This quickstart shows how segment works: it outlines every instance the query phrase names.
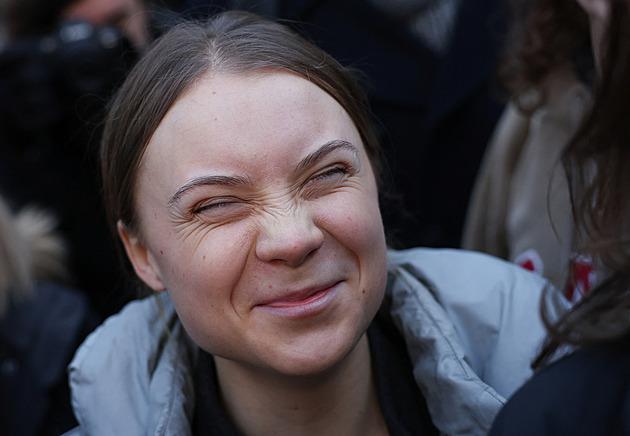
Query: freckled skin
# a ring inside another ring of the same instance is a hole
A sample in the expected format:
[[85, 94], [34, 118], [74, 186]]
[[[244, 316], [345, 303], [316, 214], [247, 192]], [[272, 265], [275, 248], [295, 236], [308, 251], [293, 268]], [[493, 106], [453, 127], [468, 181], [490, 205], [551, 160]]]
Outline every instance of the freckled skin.
[[[196, 343], [213, 355], [284, 376], [319, 374], [347, 358], [364, 334], [382, 301], [386, 274], [385, 245], [374, 175], [359, 135], [347, 113], [329, 95], [306, 80], [291, 73], [266, 71], [240, 75], [219, 75], [201, 78], [170, 110], [151, 139], [141, 165], [136, 195], [140, 218], [156, 216], [150, 225], [141, 228], [154, 281], [146, 280], [156, 289], [168, 289], [184, 327]], [[287, 318], [267, 309], [266, 302], [308, 289], [324, 289], [335, 288], [324, 309], [315, 315]], [[200, 179], [213, 183], [196, 185]]]

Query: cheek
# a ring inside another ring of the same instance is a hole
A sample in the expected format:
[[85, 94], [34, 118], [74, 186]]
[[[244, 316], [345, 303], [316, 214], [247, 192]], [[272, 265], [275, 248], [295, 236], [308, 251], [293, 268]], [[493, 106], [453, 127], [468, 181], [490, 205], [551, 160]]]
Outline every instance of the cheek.
[[331, 197], [318, 209], [318, 215], [322, 222], [336, 239], [361, 253], [366, 249], [382, 250], [384, 255], [385, 245], [384, 230], [378, 202], [378, 196], [376, 188], [372, 183], [366, 184], [355, 189], [339, 193]]
[[360, 197], [364, 201], [352, 201], [346, 199], [344, 207], [329, 208], [336, 214], [329, 221], [329, 232], [344, 248], [350, 252], [358, 267], [355, 286], [358, 313], [362, 320], [362, 326], [366, 329], [373, 319], [382, 303], [386, 285], [387, 269], [386, 245], [383, 226], [377, 199]]
[[332, 236], [339, 244], [352, 253], [360, 268], [362, 285], [376, 291], [381, 284], [384, 289], [386, 270], [386, 245], [383, 225], [376, 195], [363, 195], [355, 193], [359, 195], [339, 195], [334, 202], [322, 205], [318, 211], [318, 219], [322, 228]]
[[186, 286], [193, 292], [199, 287], [206, 288], [209, 282], [218, 287], [227, 287], [240, 276], [249, 252], [249, 248], [251, 244], [251, 232], [246, 225], [234, 225], [208, 230], [202, 225], [194, 227], [192, 225], [184, 229], [179, 228], [172, 232], [168, 231], [168, 237], [160, 239], [151, 250], [156, 254], [160, 269], [166, 277], [163, 277], [170, 289]]
[[191, 233], [185, 236], [171, 234], [170, 240], [164, 240], [152, 247], [163, 280], [173, 299], [179, 300], [183, 306], [207, 306], [212, 308], [230, 305], [232, 293], [241, 277], [247, 261], [251, 237], [247, 229], [233, 226], [228, 229], [216, 229], [211, 232], [200, 231]]
[[232, 327], [237, 324], [239, 317], [235, 304], [235, 291], [242, 276], [247, 257], [247, 248], [241, 238], [235, 237], [234, 230], [230, 232], [216, 232], [202, 239], [189, 238], [174, 244], [169, 254], [163, 254], [159, 262], [167, 288], [180, 319], [191, 338], [204, 349], [210, 352], [218, 350], [229, 352], [238, 348], [239, 344]]

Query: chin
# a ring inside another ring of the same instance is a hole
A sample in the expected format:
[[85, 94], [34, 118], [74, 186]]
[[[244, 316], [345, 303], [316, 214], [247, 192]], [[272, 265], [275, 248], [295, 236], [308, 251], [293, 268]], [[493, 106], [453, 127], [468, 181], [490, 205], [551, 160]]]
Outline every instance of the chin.
[[329, 332], [324, 332], [318, 337], [300, 341], [300, 344], [288, 344], [277, 352], [270, 366], [279, 374], [296, 377], [315, 377], [324, 375], [343, 365], [355, 351], [360, 340], [365, 334], [366, 327], [355, 334], [337, 337]]

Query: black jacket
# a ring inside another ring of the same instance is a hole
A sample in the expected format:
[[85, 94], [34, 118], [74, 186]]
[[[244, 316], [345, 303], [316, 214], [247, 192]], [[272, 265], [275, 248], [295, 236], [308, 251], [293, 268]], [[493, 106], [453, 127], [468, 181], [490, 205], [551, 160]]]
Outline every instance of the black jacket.
[[58, 435], [76, 425], [71, 406], [66, 368], [78, 346], [90, 330], [96, 326], [96, 319], [84, 294], [68, 287], [52, 283], [44, 283], [37, 286], [33, 298], [11, 306], [0, 322], [0, 435], [5, 436], [31, 436]]
[[510, 435], [564, 436], [630, 435], [630, 338], [616, 343], [580, 350], [558, 361], [542, 371], [516, 392], [499, 414], [490, 433], [491, 436]]

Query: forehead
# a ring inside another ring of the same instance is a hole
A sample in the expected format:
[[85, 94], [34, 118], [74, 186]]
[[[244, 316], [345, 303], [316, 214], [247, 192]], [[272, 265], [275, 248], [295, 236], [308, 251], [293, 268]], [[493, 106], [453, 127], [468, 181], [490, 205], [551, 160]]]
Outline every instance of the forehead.
[[263, 157], [270, 161], [272, 157], [279, 159], [300, 153], [310, 147], [332, 139], [346, 140], [362, 148], [358, 133], [348, 114], [333, 98], [314, 84], [293, 73], [281, 71], [257, 71], [245, 74], [222, 74], [202, 77], [173, 105], [156, 130], [147, 147], [144, 166], [172, 167], [177, 165], [191, 167], [201, 164], [217, 166], [226, 165], [238, 166]]

